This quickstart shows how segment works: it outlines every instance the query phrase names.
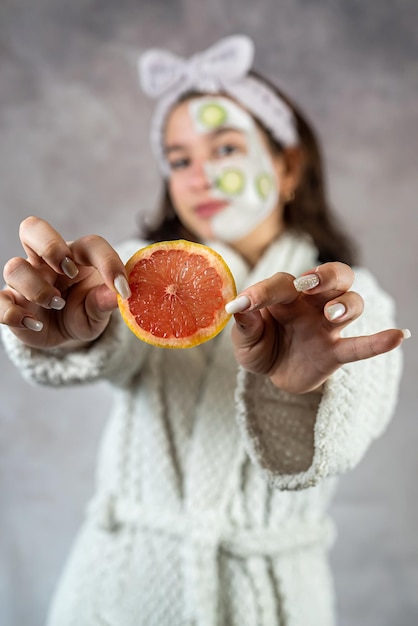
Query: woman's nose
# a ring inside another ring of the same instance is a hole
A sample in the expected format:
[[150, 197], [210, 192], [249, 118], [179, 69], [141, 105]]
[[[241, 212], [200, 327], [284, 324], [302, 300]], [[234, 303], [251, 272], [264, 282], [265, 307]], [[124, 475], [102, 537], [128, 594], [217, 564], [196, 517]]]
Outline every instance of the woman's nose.
[[205, 163], [202, 159], [194, 162], [191, 168], [190, 173], [190, 184], [192, 188], [198, 190], [203, 189], [207, 189], [211, 187], [211, 183], [208, 175], [205, 168]]

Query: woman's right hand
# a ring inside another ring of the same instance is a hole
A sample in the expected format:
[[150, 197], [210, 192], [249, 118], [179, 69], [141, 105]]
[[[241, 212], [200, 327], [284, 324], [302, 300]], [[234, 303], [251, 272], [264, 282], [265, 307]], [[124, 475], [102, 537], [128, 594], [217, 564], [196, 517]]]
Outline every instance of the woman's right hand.
[[7, 325], [22, 342], [29, 346], [44, 349], [68, 344], [93, 341], [102, 333], [108, 324], [112, 312], [117, 306], [117, 291], [124, 298], [129, 297], [130, 293], [124, 266], [119, 256], [106, 240], [93, 234], [67, 243], [49, 223], [39, 218], [29, 217], [21, 223], [19, 233], [27, 258], [12, 258], [6, 263], [3, 274], [6, 286], [0, 293], [0, 323]]

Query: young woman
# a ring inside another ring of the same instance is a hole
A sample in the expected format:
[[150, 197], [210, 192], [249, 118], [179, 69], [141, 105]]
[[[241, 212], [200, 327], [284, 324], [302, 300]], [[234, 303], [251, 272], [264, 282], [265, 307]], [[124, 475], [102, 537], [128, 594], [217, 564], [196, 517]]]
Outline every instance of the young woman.
[[220, 252], [233, 272], [240, 295], [226, 307], [236, 320], [214, 340], [190, 350], [160, 350], [134, 339], [116, 311], [116, 291], [126, 299], [130, 294], [123, 262], [146, 241], [129, 241], [117, 252], [102, 237], [88, 236], [69, 243], [49, 224], [34, 216], [23, 221], [19, 235], [28, 258], [10, 259], [3, 271], [7, 286], [0, 294], [0, 318], [6, 350], [28, 380], [57, 386], [107, 379], [114, 388], [114, 407], [100, 449], [96, 490], [51, 607], [49, 626], [202, 626], [333, 625], [334, 599], [327, 555], [334, 533], [326, 511], [338, 476], [359, 462], [371, 441], [382, 432], [393, 412], [401, 368], [400, 344], [408, 332], [393, 328], [393, 304], [366, 270], [349, 268], [352, 260], [348, 239], [336, 228], [327, 207], [318, 149], [312, 130], [298, 111], [268, 82], [251, 72], [253, 49], [250, 39], [239, 36], [224, 39], [211, 49], [186, 61], [162, 51], [152, 50], [141, 59], [141, 81], [146, 92], [159, 98], [152, 124], [151, 141], [166, 187], [160, 220], [147, 239], [188, 238], [204, 242]]

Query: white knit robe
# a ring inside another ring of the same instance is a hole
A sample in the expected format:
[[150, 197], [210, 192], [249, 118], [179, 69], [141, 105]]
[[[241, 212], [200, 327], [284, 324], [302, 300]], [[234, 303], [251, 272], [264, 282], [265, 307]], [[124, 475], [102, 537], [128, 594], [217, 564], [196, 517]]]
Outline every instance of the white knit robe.
[[[115, 313], [106, 332], [90, 348], [69, 353], [64, 350], [36, 351], [23, 346], [6, 327], [1, 330], [8, 353], [28, 380], [49, 385], [84, 383], [101, 377], [109, 380], [114, 389], [114, 407], [102, 441], [98, 466], [97, 487], [52, 603], [48, 626], [331, 626], [334, 622], [334, 599], [326, 552], [333, 538], [333, 528], [326, 512], [337, 475], [356, 465], [373, 439], [383, 431], [394, 409], [401, 366], [400, 350], [342, 368], [325, 384], [324, 392], [293, 396], [272, 386], [265, 378], [250, 374], [237, 367], [232, 352], [229, 328], [209, 343], [187, 350], [164, 350], [147, 346], [134, 337]], [[316, 252], [309, 242], [286, 233], [267, 250], [255, 269], [250, 272], [241, 258], [223, 244], [210, 244], [224, 256], [235, 277], [239, 289], [282, 270], [296, 275], [316, 265]], [[393, 325], [393, 304], [365, 270], [357, 270], [355, 288], [365, 298], [365, 312], [345, 333], [367, 334]], [[137, 241], [126, 244], [120, 254], [127, 259], [141, 244]]]

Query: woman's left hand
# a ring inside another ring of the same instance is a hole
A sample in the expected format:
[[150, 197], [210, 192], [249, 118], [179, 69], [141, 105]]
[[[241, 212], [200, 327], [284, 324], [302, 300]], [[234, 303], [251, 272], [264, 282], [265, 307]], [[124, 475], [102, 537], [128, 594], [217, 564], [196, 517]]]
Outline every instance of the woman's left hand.
[[343, 364], [369, 358], [389, 351], [399, 346], [405, 336], [402, 330], [390, 329], [367, 336], [344, 338], [340, 336], [340, 331], [361, 315], [363, 310], [363, 300], [359, 294], [350, 290], [354, 280], [354, 274], [350, 266], [337, 262], [331, 262], [307, 272], [295, 281], [295, 277], [286, 273], [279, 273], [244, 290], [233, 303], [227, 304], [227, 310], [235, 313], [235, 324], [232, 331], [232, 338], [237, 361], [250, 372], [267, 375], [276, 386], [291, 393], [306, 393], [319, 387]]

